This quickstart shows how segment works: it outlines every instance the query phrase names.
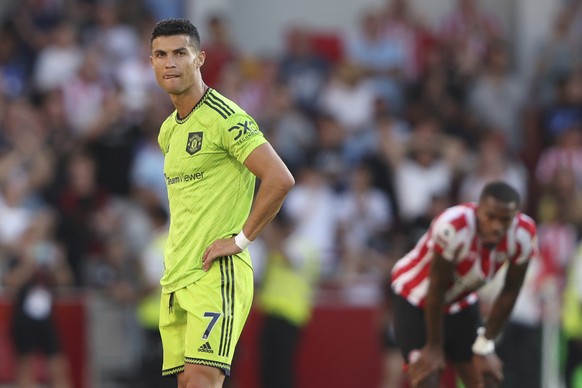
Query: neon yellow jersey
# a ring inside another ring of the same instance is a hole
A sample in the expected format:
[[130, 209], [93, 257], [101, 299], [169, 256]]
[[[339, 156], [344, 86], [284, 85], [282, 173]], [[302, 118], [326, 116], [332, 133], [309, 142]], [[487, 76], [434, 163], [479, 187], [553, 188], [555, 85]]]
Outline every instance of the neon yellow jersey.
[[563, 305], [561, 310], [562, 314], [562, 328], [567, 339], [582, 339], [582, 309], [580, 309], [581, 300], [578, 289], [579, 289], [580, 274], [582, 273], [582, 243], [578, 248], [569, 265], [566, 287], [563, 293]]
[[[202, 256], [206, 248], [216, 239], [227, 238], [240, 232], [250, 212], [255, 186], [255, 177], [243, 164], [250, 153], [266, 141], [255, 121], [238, 106], [210, 87], [187, 117], [179, 119], [175, 110], [161, 125], [158, 141], [165, 158], [164, 169], [170, 209], [170, 228], [164, 256], [165, 271], [161, 281], [163, 293], [169, 293], [195, 282], [206, 274], [202, 268]], [[246, 249], [237, 256], [252, 267], [249, 253]]]

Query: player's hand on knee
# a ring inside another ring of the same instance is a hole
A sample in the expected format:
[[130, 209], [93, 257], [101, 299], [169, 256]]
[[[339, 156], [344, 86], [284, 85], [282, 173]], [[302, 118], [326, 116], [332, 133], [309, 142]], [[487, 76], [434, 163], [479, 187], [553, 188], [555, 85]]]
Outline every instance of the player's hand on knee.
[[486, 388], [500, 388], [501, 386], [502, 380], [498, 380], [498, 378], [490, 374], [486, 374], [488, 375], [483, 376], [483, 387]]
[[485, 388], [498, 388], [503, 380], [503, 363], [495, 353], [492, 353], [487, 355], [478, 355], [476, 353], [473, 357], [473, 363], [476, 369], [479, 380], [479, 386]]

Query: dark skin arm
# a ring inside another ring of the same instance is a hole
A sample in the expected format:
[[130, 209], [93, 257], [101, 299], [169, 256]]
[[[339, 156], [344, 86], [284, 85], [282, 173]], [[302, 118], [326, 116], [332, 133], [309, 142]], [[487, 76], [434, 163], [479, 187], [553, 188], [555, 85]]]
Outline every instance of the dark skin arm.
[[411, 383], [416, 386], [429, 377], [434, 378], [433, 374], [439, 375], [445, 366], [445, 361], [443, 343], [443, 319], [444, 313], [443, 309], [445, 292], [453, 273], [454, 267], [453, 263], [445, 259], [439, 254], [435, 254], [433, 258], [429, 277], [430, 281], [426, 300], [425, 313], [425, 320], [427, 339], [426, 345], [421, 350], [420, 356], [418, 360], [410, 365], [409, 371], [409, 375]]
[[[487, 321], [485, 333], [485, 337], [489, 339], [494, 339], [498, 337], [507, 321], [515, 304], [525, 278], [528, 266], [528, 262], [520, 265], [510, 264], [507, 271], [503, 288], [494, 303]], [[503, 380], [502, 365], [497, 356], [494, 353], [490, 355], [484, 356], [475, 355], [474, 360], [474, 364], [479, 376], [483, 378], [493, 378], [498, 384]]]
[[[265, 143], [254, 150], [247, 158], [244, 164], [261, 182], [248, 218], [243, 227], [244, 234], [250, 241], [254, 241], [266, 226], [275, 216], [281, 207], [286, 196], [294, 184], [294, 178], [270, 144]], [[241, 252], [240, 248], [234, 243], [234, 237], [217, 240], [206, 249], [203, 255], [203, 267], [205, 271], [209, 269], [215, 259]]]
[[503, 288], [492, 306], [487, 322], [485, 336], [492, 339], [496, 338], [501, 332], [510, 315], [518, 296], [525, 278], [528, 266], [528, 262], [520, 265], [510, 264], [506, 274]]

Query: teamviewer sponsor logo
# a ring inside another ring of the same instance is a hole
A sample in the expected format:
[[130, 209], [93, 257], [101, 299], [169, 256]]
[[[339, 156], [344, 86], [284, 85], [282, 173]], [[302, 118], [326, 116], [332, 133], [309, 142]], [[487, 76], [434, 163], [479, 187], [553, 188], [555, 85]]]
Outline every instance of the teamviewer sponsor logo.
[[207, 342], [206, 342], [198, 348], [198, 352], [211, 353], [213, 353], [213, 351], [209, 343]]

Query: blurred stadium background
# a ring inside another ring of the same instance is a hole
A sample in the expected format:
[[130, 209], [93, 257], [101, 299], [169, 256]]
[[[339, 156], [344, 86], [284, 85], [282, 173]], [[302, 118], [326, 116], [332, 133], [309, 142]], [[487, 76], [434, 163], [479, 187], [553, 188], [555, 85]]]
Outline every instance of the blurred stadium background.
[[[31, 283], [52, 289], [57, 325], [74, 388], [161, 387], [156, 376], [155, 306], [167, 207], [161, 157], [156, 138], [159, 125], [172, 109], [169, 99], [156, 85], [149, 62], [149, 35], [155, 21], [168, 17], [188, 17], [199, 27], [207, 59], [203, 72], [206, 83], [237, 102], [257, 120], [264, 133], [291, 168], [298, 182], [283, 209], [289, 228], [282, 237], [271, 230], [252, 246], [256, 277], [256, 304], [237, 351], [228, 387], [259, 388], [262, 321], [280, 302], [269, 292], [284, 294], [283, 316], [303, 311], [295, 372], [297, 388], [400, 388], [401, 361], [389, 339], [390, 315], [386, 284], [391, 264], [416, 241], [436, 213], [457, 201], [473, 201], [485, 183], [499, 178], [513, 184], [523, 197], [523, 209], [538, 221], [541, 253], [531, 265], [527, 283], [499, 347], [506, 366], [506, 387], [582, 387], [577, 367], [582, 363], [582, 254], [579, 249], [582, 213], [582, 0], [442, 0], [438, 1], [374, 0], [347, 1], [329, 0], [1, 0], [0, 5], [0, 386], [14, 386], [19, 366], [12, 347], [11, 321], [23, 287]], [[302, 280], [300, 297], [292, 280], [277, 291], [265, 286], [272, 258], [282, 252]], [[45, 358], [37, 358], [31, 369], [41, 384], [48, 384], [49, 372]], [[495, 283], [483, 292], [483, 311], [497, 292]], [[454, 376], [447, 372], [444, 385], [455, 387]], [[535, 382], [524, 385], [524, 370]], [[31, 259], [36, 271], [24, 271]]]

